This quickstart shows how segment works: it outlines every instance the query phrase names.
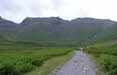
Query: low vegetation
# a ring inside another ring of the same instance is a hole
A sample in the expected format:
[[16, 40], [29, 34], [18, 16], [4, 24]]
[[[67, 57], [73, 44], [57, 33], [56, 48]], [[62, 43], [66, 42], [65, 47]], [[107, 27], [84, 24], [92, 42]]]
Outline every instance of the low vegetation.
[[54, 57], [68, 54], [71, 50], [72, 52], [72, 49], [68, 48], [57, 48], [51, 49], [51, 48], [49, 49], [45, 49], [35, 50], [31, 50], [25, 51], [27, 50], [23, 51], [25, 50], [21, 51], [23, 50], [19, 51], [15, 50], [10, 51], [12, 50], [1, 50], [0, 53], [0, 75], [20, 75], [27, 72], [34, 70], [36, 68], [41, 66], [45, 60], [50, 59], [52, 57]]
[[109, 74], [107, 75], [117, 75], [117, 44], [113, 44], [115, 45], [109, 45], [97, 46], [91, 47], [86, 51], [89, 53], [95, 56], [96, 57], [96, 61], [100, 63], [101, 70], [103, 70]]
[[[49, 75], [53, 74], [54, 75], [54, 73], [52, 72], [56, 67], [56, 73], [60, 68], [60, 67], [66, 63], [66, 62], [72, 58], [75, 53], [76, 52], [72, 51], [70, 52], [66, 55], [54, 57], [44, 62], [44, 64], [42, 66], [38, 67], [34, 70], [23, 75], [48, 75], [51, 74]], [[58, 66], [59, 66], [59, 67], [58, 68]]]

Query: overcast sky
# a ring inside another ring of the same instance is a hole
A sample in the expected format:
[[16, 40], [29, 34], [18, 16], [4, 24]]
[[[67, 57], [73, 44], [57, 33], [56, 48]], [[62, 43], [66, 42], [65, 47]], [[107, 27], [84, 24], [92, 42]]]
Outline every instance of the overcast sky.
[[29, 17], [49, 17], [58, 16], [64, 19], [68, 19], [69, 20], [81, 17], [91, 17], [96, 18], [109, 19], [116, 20], [117, 22], [117, 0], [0, 0], [0, 16], [1, 16], [6, 19], [11, 20], [15, 22], [20, 23], [24, 18]]

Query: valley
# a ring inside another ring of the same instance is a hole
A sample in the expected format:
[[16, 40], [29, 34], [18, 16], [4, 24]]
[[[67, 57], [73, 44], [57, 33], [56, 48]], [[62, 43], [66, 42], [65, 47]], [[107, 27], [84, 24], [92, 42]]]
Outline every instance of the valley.
[[[116, 43], [117, 37], [117, 22], [107, 19], [103, 19], [87, 18], [89, 17], [83, 18], [77, 18], [70, 21], [62, 19], [59, 17], [41, 17], [43, 18], [37, 17], [28, 17], [24, 19], [21, 23], [15, 23], [11, 21], [4, 19], [0, 16], [0, 75], [50, 75], [48, 74], [52, 75], [53, 70], [55, 75], [78, 75], [76, 74], [83, 75], [97, 75], [95, 74], [102, 75], [116, 75], [117, 73], [117, 59], [116, 61], [117, 55], [117, 41]], [[84, 68], [88, 66], [88, 73], [82, 71], [83, 67]], [[57, 71], [54, 71], [55, 69], [59, 66], [60, 66], [58, 70]], [[90, 54], [93, 58], [91, 58], [86, 55]], [[76, 68], [74, 72], [71, 67]], [[80, 47], [84, 49], [80, 51]], [[74, 66], [74, 64], [80, 65], [78, 66]], [[96, 64], [91, 64], [94, 63]]]

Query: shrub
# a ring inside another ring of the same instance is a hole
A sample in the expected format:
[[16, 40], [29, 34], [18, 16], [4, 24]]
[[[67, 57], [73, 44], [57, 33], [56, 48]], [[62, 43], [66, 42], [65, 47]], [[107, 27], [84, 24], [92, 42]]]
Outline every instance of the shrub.
[[17, 62], [17, 64], [15, 66], [16, 70], [16, 74], [20, 74], [28, 72], [34, 69], [34, 67], [31, 63], [27, 63], [23, 61], [19, 61], [21, 62]]
[[5, 75], [12, 75], [16, 72], [15, 69], [14, 65], [10, 62], [3, 62], [5, 63], [1, 63], [0, 66], [0, 74]]

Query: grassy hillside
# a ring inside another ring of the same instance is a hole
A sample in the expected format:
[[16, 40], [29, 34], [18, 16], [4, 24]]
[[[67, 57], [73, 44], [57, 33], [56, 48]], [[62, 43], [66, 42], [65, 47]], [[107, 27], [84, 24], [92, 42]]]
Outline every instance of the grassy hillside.
[[[41, 22], [41, 19], [38, 19], [38, 17], [36, 22], [34, 19], [35, 23], [33, 25], [33, 18], [29, 19], [30, 21], [31, 19], [31, 23], [27, 23], [27, 20], [25, 24], [24, 22], [24, 27], [19, 34], [17, 38], [20, 40], [30, 41], [34, 42], [45, 43], [43, 44], [51, 43], [61, 45], [59, 44], [66, 45], [78, 45], [82, 43], [87, 43], [91, 44], [98, 43], [106, 41], [112, 40], [117, 38], [116, 36], [117, 32], [115, 28], [117, 28], [117, 24], [109, 23], [112, 22], [107, 20], [107, 22], [106, 22], [102, 20], [94, 19], [87, 18], [89, 19], [76, 19], [72, 21], [68, 21], [60, 20], [58, 24], [58, 22], [59, 21], [54, 18], [52, 21], [52, 22], [48, 19], [45, 20], [46, 22], [47, 23], [43, 22], [44, 20]], [[56, 23], [53, 23], [54, 22]]]
[[78, 18], [70, 21], [64, 20], [58, 17], [42, 18], [33, 18], [29, 17], [25, 19], [24, 19], [22, 23], [18, 24], [14, 23], [15, 22], [10, 21], [0, 18], [0, 40], [18, 41], [31, 42], [36, 42], [43, 45], [56, 46], [64, 46], [62, 45], [69, 46], [77, 46], [85, 43], [86, 44], [91, 44], [98, 43], [115, 39], [117, 38], [116, 33], [117, 35], [116, 27], [117, 29], [117, 25], [116, 22], [107, 19], [103, 19], [85, 18]]

